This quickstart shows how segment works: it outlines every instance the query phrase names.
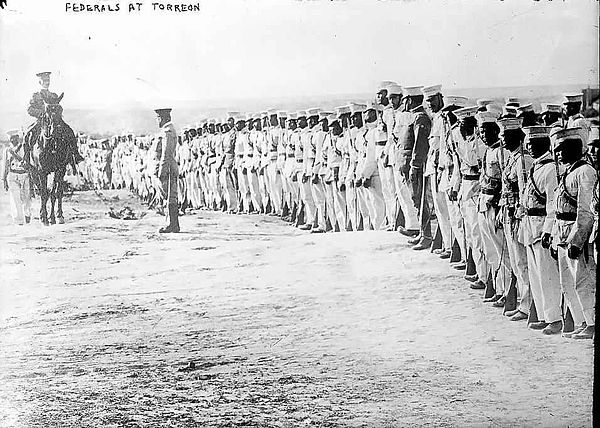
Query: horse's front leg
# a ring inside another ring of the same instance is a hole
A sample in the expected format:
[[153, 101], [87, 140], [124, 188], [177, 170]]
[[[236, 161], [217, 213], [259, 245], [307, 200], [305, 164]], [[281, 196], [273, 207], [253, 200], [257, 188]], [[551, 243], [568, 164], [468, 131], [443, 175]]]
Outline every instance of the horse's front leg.
[[64, 176], [67, 171], [63, 169], [60, 171], [55, 173], [56, 196], [57, 204], [57, 217], [59, 225], [65, 223], [62, 206], [62, 200], [64, 192]]
[[39, 175], [39, 181], [40, 203], [40, 220], [45, 226], [49, 225], [47, 211], [46, 207], [48, 199], [47, 180], [47, 174], [40, 172]]
[[[53, 181], [52, 188], [50, 192], [50, 204], [51, 202], [49, 221], [50, 224], [56, 224], [55, 210], [56, 196], [56, 181], [54, 177]], [[54, 175], [56, 176], [56, 172]]]

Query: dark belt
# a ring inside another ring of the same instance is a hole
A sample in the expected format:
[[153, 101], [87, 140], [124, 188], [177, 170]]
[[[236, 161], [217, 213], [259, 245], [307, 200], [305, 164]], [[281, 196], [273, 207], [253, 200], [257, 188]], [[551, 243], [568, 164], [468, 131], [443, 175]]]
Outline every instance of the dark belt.
[[379, 146], [384, 146], [386, 145], [386, 141], [382, 141], [380, 142], [376, 142], [376, 145]]
[[13, 168], [9, 169], [9, 172], [18, 174], [22, 174], [27, 173], [27, 170], [21, 169], [11, 169]]
[[286, 158], [295, 158], [295, 155], [286, 155]]
[[564, 213], [556, 213], [556, 219], [560, 220], [569, 221], [576, 221], [577, 217], [577, 214], [572, 212], [566, 212]]
[[243, 156], [249, 157], [253, 157], [253, 154], [246, 154]]
[[526, 212], [527, 216], [535, 216], [539, 217], [546, 216], [547, 214], [547, 212], [545, 208], [528, 208]]
[[297, 159], [296, 161], [299, 163], [303, 163], [303, 159]]
[[471, 175], [462, 175], [462, 179], [469, 181], [475, 181], [479, 180], [480, 176], [479, 174], [475, 174]]
[[501, 190], [501, 189], [499, 190], [487, 188], [482, 188], [481, 191], [482, 194], [493, 196], [500, 196]]

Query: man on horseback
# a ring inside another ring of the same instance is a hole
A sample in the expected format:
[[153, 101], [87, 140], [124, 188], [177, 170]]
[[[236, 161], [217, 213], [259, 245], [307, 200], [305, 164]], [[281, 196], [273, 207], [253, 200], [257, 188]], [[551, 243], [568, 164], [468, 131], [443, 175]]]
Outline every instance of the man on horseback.
[[[59, 104], [65, 94], [63, 92], [60, 96], [50, 91], [49, 92], [50, 78], [50, 72], [42, 72], [35, 74], [39, 79], [41, 89], [33, 94], [30, 101], [29, 106], [27, 111], [29, 115], [36, 118], [36, 122], [29, 127], [25, 140], [28, 145], [30, 150], [35, 144], [40, 136], [42, 118], [44, 114], [46, 104]], [[71, 140], [68, 157], [69, 161], [73, 163], [73, 167], [84, 160], [78, 150], [76, 140]]]

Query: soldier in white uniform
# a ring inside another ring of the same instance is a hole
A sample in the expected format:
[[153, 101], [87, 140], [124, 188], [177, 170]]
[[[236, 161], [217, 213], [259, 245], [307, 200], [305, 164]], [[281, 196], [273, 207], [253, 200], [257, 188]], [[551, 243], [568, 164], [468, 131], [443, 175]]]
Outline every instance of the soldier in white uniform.
[[[521, 221], [524, 215], [521, 202], [522, 197], [521, 193], [525, 188], [527, 173], [531, 167], [533, 160], [531, 156], [523, 150], [524, 133], [521, 128], [522, 118], [506, 118], [499, 121], [502, 132], [503, 146], [510, 152], [503, 171], [503, 193], [500, 204], [501, 208], [502, 227], [506, 238], [506, 247], [510, 260], [512, 270], [517, 279], [517, 289], [524, 299], [529, 299], [529, 279], [527, 261], [527, 253], [523, 241], [523, 232], [521, 226]], [[492, 304], [497, 307], [503, 307], [510, 289], [505, 287], [501, 297]], [[543, 333], [552, 334], [554, 326], [549, 328]], [[496, 295], [493, 299], [499, 295], [496, 289]]]
[[[557, 169], [550, 148], [549, 127], [541, 126], [525, 127], [527, 150], [534, 159], [533, 164], [528, 172], [528, 179], [522, 199], [525, 215], [521, 222], [527, 254], [528, 272], [531, 294], [540, 320], [551, 326], [555, 322], [557, 327], [561, 326], [561, 293], [558, 266], [556, 261], [552, 259], [548, 250], [551, 239], [551, 234], [555, 218], [555, 191], [557, 187]], [[520, 307], [512, 318], [523, 319], [527, 318], [528, 308]], [[555, 332], [553, 328], [548, 328], [544, 333]]]
[[323, 130], [319, 120], [320, 108], [312, 108], [307, 110], [308, 123], [310, 130], [308, 135], [305, 140], [304, 152], [304, 165], [305, 175], [309, 176], [309, 184], [312, 194], [312, 198], [316, 210], [315, 214], [315, 218], [317, 226], [310, 231], [313, 233], [322, 233], [326, 231], [326, 222], [325, 211], [326, 207], [325, 188], [322, 182], [320, 175], [322, 148], [326, 134]]
[[30, 223], [31, 217], [31, 190], [28, 165], [25, 159], [25, 153], [24, 144], [19, 135], [19, 130], [11, 130], [7, 132], [10, 140], [9, 144], [5, 149], [2, 159], [4, 160], [3, 171], [3, 181], [4, 189], [9, 192], [10, 198], [11, 215], [15, 223], [21, 225], [25, 223]]
[[391, 231], [395, 230], [396, 220], [398, 211], [393, 168], [390, 159], [390, 151], [393, 150], [394, 144], [393, 132], [394, 126], [394, 110], [389, 100], [388, 94], [388, 90], [391, 85], [399, 86], [395, 82], [389, 81], [384, 81], [380, 83], [377, 94], [377, 100], [381, 108], [378, 121], [378, 125], [382, 137], [386, 136], [384, 140], [377, 142], [377, 160], [379, 176], [381, 180], [383, 193], [385, 204], [385, 213], [387, 221], [387, 230]]
[[296, 145], [296, 159], [299, 164], [299, 170], [298, 177], [300, 189], [300, 196], [304, 209], [304, 220], [306, 222], [298, 227], [302, 230], [311, 230], [315, 221], [316, 213], [316, 206], [313, 198], [311, 186], [312, 159], [311, 146], [312, 134], [307, 121], [307, 112], [299, 110], [298, 115], [299, 141]]
[[558, 154], [559, 160], [567, 168], [560, 180], [556, 195], [556, 219], [553, 232], [552, 245], [557, 253], [561, 286], [567, 303], [571, 311], [577, 330], [571, 337], [577, 339], [593, 339], [595, 329], [595, 301], [596, 265], [588, 244], [594, 221], [593, 213], [590, 209], [592, 197], [597, 178], [595, 169], [584, 159], [584, 138], [588, 137], [587, 131], [580, 128], [568, 128], [556, 132], [551, 136], [554, 140], [554, 149]]
[[[363, 132], [359, 132], [357, 136], [357, 145], [360, 146], [360, 155], [357, 167], [356, 179], [356, 187], [365, 194], [368, 210], [368, 220], [373, 230], [383, 230], [386, 228], [385, 205], [382, 188], [381, 180], [377, 163], [377, 143], [385, 140], [385, 134], [383, 135], [377, 123], [377, 105], [374, 103], [368, 103], [364, 113], [365, 123], [365, 128]], [[367, 223], [365, 220], [365, 229], [367, 229]]]
[[442, 176], [438, 172], [441, 142], [445, 138], [444, 131], [444, 121], [441, 110], [444, 106], [443, 97], [441, 91], [441, 85], [427, 86], [422, 89], [425, 101], [432, 115], [432, 126], [429, 138], [429, 151], [424, 172], [424, 176], [428, 178], [432, 195], [434, 209], [442, 238], [442, 249], [433, 251], [442, 258], [449, 258], [451, 254], [452, 243], [452, 231], [445, 190], [441, 190], [438, 185]]
[[485, 255], [478, 218], [478, 201], [480, 189], [480, 167], [486, 147], [476, 133], [477, 123], [475, 116], [477, 112], [477, 105], [458, 109], [453, 112], [458, 121], [450, 130], [451, 136], [455, 144], [456, 160], [459, 164], [454, 168], [453, 175], [450, 180], [450, 188], [457, 194], [457, 198], [464, 224], [464, 228], [467, 247], [470, 251], [476, 268], [477, 279], [485, 279], [489, 268]]
[[[488, 261], [495, 290], [501, 293], [510, 286], [512, 272], [508, 253], [506, 239], [496, 220], [502, 191], [502, 171], [505, 167], [510, 152], [501, 146], [499, 137], [500, 129], [496, 121], [497, 115], [488, 111], [480, 111], [477, 115], [480, 134], [487, 148], [483, 158], [480, 181], [481, 189], [478, 204], [478, 219], [485, 256]], [[484, 289], [488, 278], [478, 278], [471, 287], [475, 289]], [[524, 314], [530, 313], [528, 307]]]

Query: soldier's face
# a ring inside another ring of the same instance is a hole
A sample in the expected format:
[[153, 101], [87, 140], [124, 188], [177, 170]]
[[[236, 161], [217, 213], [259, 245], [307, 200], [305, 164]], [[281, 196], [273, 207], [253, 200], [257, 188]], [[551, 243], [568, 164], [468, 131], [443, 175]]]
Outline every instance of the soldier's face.
[[279, 118], [279, 123], [282, 128], [286, 127], [285, 126], [286, 119], [282, 117], [283, 118]]
[[342, 128], [339, 122], [340, 121], [337, 121], [333, 123], [331, 129], [332, 127], [332, 132], [334, 136], [338, 136], [342, 134]]
[[352, 124], [353, 126], [358, 128], [362, 127], [362, 117], [361, 113], [357, 113], [353, 115], [352, 116]]
[[276, 115], [271, 115], [269, 121], [270, 119], [270, 125], [275, 127], [276, 126], [278, 125], [278, 119]]
[[233, 128], [235, 124], [235, 122], [234, 118], [229, 118], [227, 122], [229, 126], [229, 129]]
[[44, 77], [39, 79], [40, 86], [44, 89], [48, 89], [50, 85], [50, 78], [48, 77]]
[[398, 94], [392, 94], [390, 97], [390, 99], [392, 106], [395, 110], [399, 108], [400, 108], [402, 99], [400, 95]]
[[440, 111], [443, 106], [442, 98], [441, 95], [437, 94], [433, 96], [428, 98], [427, 98], [426, 102], [429, 108], [433, 113], [438, 113], [436, 112]]
[[581, 107], [581, 103], [566, 103], [565, 106], [565, 111], [568, 117], [576, 114], [580, 112]]
[[376, 121], [377, 119], [377, 115], [375, 110], [373, 109], [369, 109], [365, 114], [365, 119], [367, 123], [372, 123]]
[[292, 119], [288, 120], [288, 128], [291, 130], [293, 130], [297, 128], [297, 121], [295, 119]]
[[387, 94], [387, 90], [383, 89], [377, 93], [377, 100], [378, 104], [385, 106], [386, 106], [389, 104], [389, 100]]
[[498, 126], [494, 127], [487, 123], [485, 123], [480, 127], [481, 135], [482, 139], [487, 146], [493, 146], [498, 140], [499, 130]]
[[303, 118], [298, 119], [298, 125], [302, 128], [306, 127], [307, 126], [307, 122], [306, 118], [302, 117]]
[[549, 150], [550, 146], [550, 138], [536, 138], [530, 139], [529, 137], [526, 141], [526, 148], [533, 158], [539, 158]]
[[309, 119], [309, 125], [311, 128], [315, 126], [318, 122], [318, 116], [311, 116]]
[[239, 131], [241, 131], [245, 126], [245, 122], [243, 121], [238, 121], [236, 125], [236, 129]]
[[320, 123], [321, 123], [321, 127], [322, 131], [327, 132], [328, 132], [329, 128], [328, 124], [328, 120], [326, 119], [322, 119]]

